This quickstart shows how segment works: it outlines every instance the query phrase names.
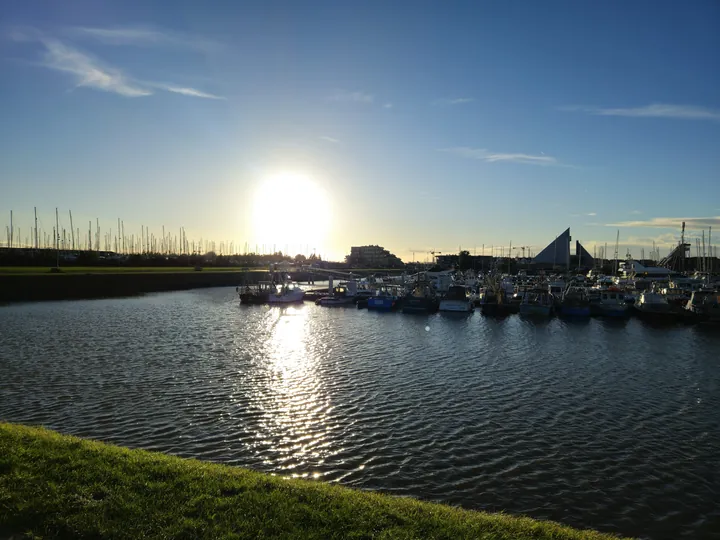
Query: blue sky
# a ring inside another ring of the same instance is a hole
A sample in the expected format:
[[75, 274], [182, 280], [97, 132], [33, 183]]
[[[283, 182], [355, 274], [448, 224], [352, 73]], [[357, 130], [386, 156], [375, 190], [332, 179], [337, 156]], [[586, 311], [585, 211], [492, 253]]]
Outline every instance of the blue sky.
[[[619, 227], [622, 253], [629, 247], [637, 257], [657, 242], [663, 255], [677, 239], [683, 217], [693, 231], [720, 225], [720, 5], [716, 2], [412, 2], [176, 2], [142, 1], [31, 2], [7, 0], [0, 4], [0, 210], [4, 226], [12, 209], [21, 238], [28, 235], [36, 205], [44, 231], [52, 229], [56, 206], [66, 228], [68, 208], [83, 231], [98, 217], [104, 233], [122, 219], [127, 231], [185, 229], [189, 238], [255, 244], [260, 237], [285, 250], [284, 230], [312, 227], [314, 216], [329, 209], [327, 237], [309, 240], [319, 252], [338, 259], [354, 244], [380, 243], [406, 259], [426, 257], [427, 250], [447, 251], [513, 244], [539, 250], [567, 226], [585, 245], [613, 244]], [[321, 202], [287, 187], [282, 195], [297, 201], [297, 211], [278, 217], [271, 197], [257, 201], [258, 187], [280, 174], [299, 175], [310, 179], [327, 194]], [[293, 251], [308, 249], [308, 242], [286, 246]], [[256, 216], [265, 207], [270, 226]]]

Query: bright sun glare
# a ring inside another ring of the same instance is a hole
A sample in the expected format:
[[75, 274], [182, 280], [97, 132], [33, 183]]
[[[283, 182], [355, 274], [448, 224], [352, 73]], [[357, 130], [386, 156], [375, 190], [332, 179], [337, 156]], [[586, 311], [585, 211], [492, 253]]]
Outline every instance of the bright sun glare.
[[299, 253], [310, 255], [314, 250], [321, 253], [330, 225], [330, 206], [325, 192], [320, 186], [305, 175], [285, 173], [268, 178], [256, 191], [253, 204], [253, 236], [260, 251], [264, 248], [265, 252], [278, 251], [286, 251], [292, 255]]

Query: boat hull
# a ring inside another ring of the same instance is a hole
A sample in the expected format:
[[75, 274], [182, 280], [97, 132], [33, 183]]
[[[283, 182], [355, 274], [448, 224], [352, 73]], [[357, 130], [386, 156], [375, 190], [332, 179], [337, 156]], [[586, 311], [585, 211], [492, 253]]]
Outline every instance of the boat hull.
[[285, 304], [302, 303], [304, 300], [304, 291], [294, 292], [284, 294], [272, 294], [268, 296], [267, 303], [270, 304], [274, 304], [278, 305]]
[[439, 307], [439, 311], [446, 312], [469, 312], [473, 311], [473, 303], [469, 300], [444, 300], [446, 299], [440, 301]]
[[423, 314], [434, 313], [438, 311], [439, 303], [431, 298], [419, 297], [408, 297], [403, 300], [402, 313]]
[[348, 306], [354, 304], [354, 298], [350, 297], [325, 297], [318, 300], [317, 304], [321, 306], [328, 307]]
[[374, 297], [368, 299], [367, 304], [367, 309], [370, 311], [383, 311], [387, 312], [392, 311], [398, 308], [400, 303], [398, 298], [394, 297]]
[[625, 304], [616, 304], [604, 305], [599, 303], [592, 306], [592, 313], [599, 316], [614, 317], [621, 318], [630, 316], [630, 306]]
[[591, 315], [591, 311], [590, 306], [565, 306], [561, 305], [559, 309], [559, 313], [561, 316], [578, 317], [588, 317]]
[[521, 304], [519, 310], [521, 315], [528, 316], [536, 316], [549, 317], [552, 312], [552, 306], [547, 305], [543, 305]]

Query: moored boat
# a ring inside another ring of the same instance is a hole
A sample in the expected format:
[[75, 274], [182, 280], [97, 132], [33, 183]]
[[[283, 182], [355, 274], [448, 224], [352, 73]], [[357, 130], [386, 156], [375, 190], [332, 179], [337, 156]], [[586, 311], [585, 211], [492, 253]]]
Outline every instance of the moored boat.
[[672, 304], [670, 304], [665, 296], [657, 292], [651, 291], [644, 291], [638, 297], [633, 306], [633, 308], [638, 316], [648, 318], [668, 320], [677, 318], [678, 313]]
[[259, 305], [267, 303], [269, 295], [276, 290], [274, 284], [268, 281], [261, 281], [254, 285], [247, 285], [236, 288], [241, 303], [248, 305]]
[[686, 304], [685, 309], [692, 314], [694, 318], [701, 322], [705, 322], [720, 323], [720, 295], [717, 291], [703, 290], [693, 292], [691, 297]]
[[269, 293], [267, 300], [267, 304], [287, 304], [303, 302], [305, 293], [305, 291], [298, 286], [297, 283], [283, 283], [277, 291]]
[[523, 299], [519, 307], [520, 314], [526, 316], [540, 316], [547, 317], [551, 315], [553, 310], [554, 300], [553, 295], [542, 289], [533, 289], [525, 292]]
[[439, 306], [439, 311], [452, 312], [469, 312], [473, 311], [473, 302], [471, 301], [468, 287], [463, 285], [451, 285], [446, 294], [440, 301]]
[[417, 282], [411, 293], [403, 297], [402, 313], [418, 313], [425, 314], [438, 312], [439, 302], [434, 290], [429, 282]]
[[399, 288], [394, 286], [381, 286], [376, 293], [376, 294], [367, 298], [367, 309], [371, 311], [392, 311], [401, 307], [402, 303], [402, 297], [400, 294]]
[[600, 290], [599, 295], [591, 301], [591, 313], [596, 315], [614, 317], [625, 317], [629, 315], [631, 306], [626, 302], [625, 295], [619, 288], [611, 287], [607, 289]]
[[559, 314], [563, 316], [578, 317], [587, 317], [591, 315], [590, 304], [590, 299], [586, 287], [570, 286], [564, 292], [561, 298], [559, 308]]

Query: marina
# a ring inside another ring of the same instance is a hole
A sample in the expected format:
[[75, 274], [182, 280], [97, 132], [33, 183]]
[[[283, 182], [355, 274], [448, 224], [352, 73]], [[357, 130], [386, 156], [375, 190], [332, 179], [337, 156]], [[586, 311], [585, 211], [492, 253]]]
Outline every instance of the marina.
[[0, 418], [129, 446], [248, 467], [265, 472], [316, 479], [483, 510], [507, 512], [654, 540], [669, 538], [712, 538], [720, 523], [715, 465], [720, 461], [720, 428], [717, 423], [720, 337], [714, 325], [661, 324], [640, 318], [486, 316], [480, 310], [461, 316], [446, 312], [410, 315], [366, 309], [328, 309], [310, 301], [286, 306], [240, 305], [234, 286], [152, 294], [134, 298], [16, 304], [0, 307], [0, 358]]

